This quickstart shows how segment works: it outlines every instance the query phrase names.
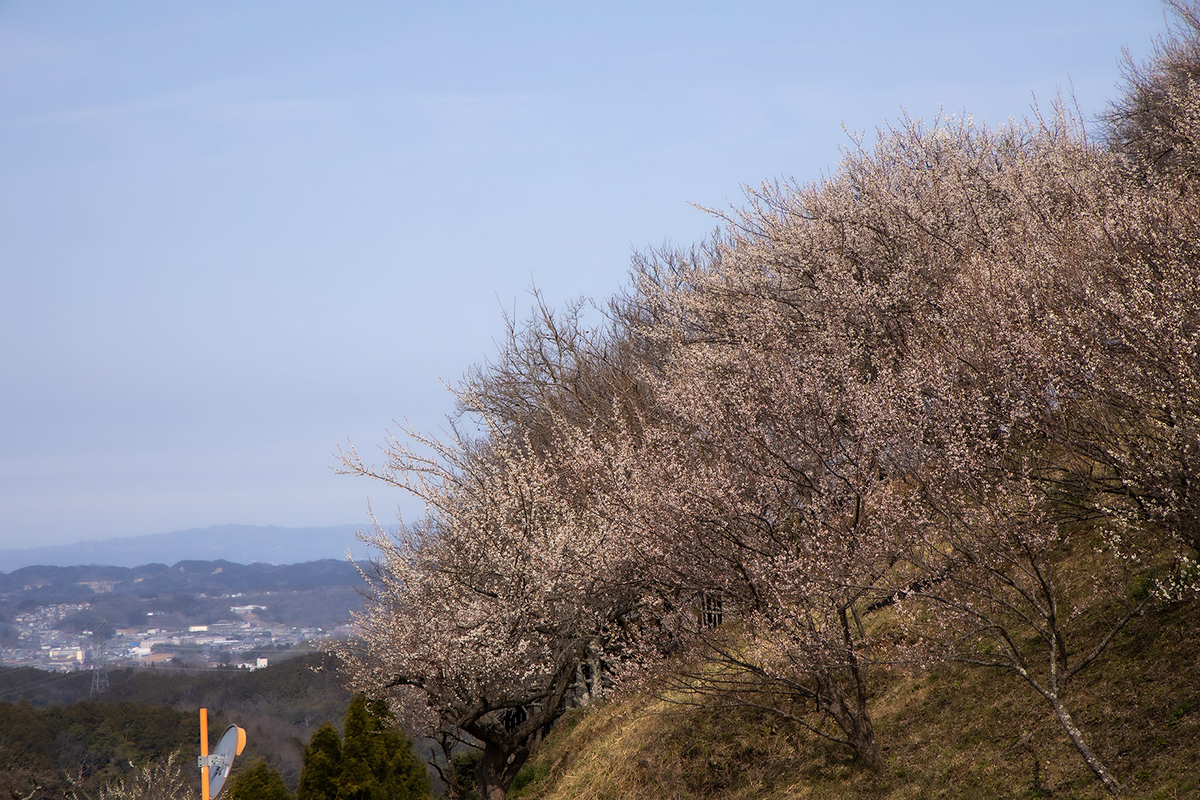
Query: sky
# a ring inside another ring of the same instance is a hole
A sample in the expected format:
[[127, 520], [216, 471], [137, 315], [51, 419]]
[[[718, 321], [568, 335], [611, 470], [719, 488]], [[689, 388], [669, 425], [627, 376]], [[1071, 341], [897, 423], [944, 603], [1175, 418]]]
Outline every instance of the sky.
[[832, 172], [852, 130], [868, 135], [906, 113], [915, 119], [967, 113], [992, 127], [1066, 92], [1089, 121], [1120, 93], [1122, 47], [1143, 60], [1166, 25], [1158, 0], [1013, 0], [1007, 3], [763, 2], [324, 2], [249, 0], [196, 3], [0, 0], [0, 549], [138, 535], [219, 524], [306, 526], [366, 523], [368, 502], [383, 523], [419, 517], [421, 504], [390, 487], [333, 473], [337, 446], [351, 440], [373, 462], [387, 430], [438, 431], [455, 407], [447, 386], [494, 352], [506, 312], [524, 316], [535, 284], [553, 306], [583, 295], [603, 300], [625, 285], [632, 252], [702, 240], [717, 223], [703, 208], [736, 208], [746, 187], [777, 179], [810, 182]]

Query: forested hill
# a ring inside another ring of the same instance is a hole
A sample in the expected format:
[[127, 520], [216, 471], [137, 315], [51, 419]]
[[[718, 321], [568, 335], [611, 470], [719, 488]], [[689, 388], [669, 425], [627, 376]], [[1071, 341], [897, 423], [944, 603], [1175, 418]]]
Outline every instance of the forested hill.
[[245, 565], [223, 560], [208, 561], [194, 560], [180, 561], [170, 566], [156, 563], [133, 567], [101, 566], [28, 566], [0, 575], [0, 599], [19, 602], [27, 605], [86, 601], [103, 594], [198, 593], [229, 593], [281, 589], [302, 590], [328, 586], [356, 585], [361, 579], [354, 565], [347, 560], [324, 559], [280, 566], [259, 562]]
[[176, 668], [169, 664], [145, 669], [123, 668], [109, 669], [109, 687], [100, 694], [92, 694], [92, 675], [86, 670], [67, 673], [51, 673], [37, 669], [0, 667], [0, 703], [27, 704], [38, 708], [67, 705], [86, 700], [109, 703], [129, 702], [141, 705], [169, 706], [184, 711], [193, 711], [201, 707], [227, 710], [252, 707], [257, 714], [265, 711], [284, 712], [290, 708], [304, 712], [300, 719], [323, 721], [340, 718], [349, 696], [337, 681], [337, 659], [315, 650], [258, 670]]
[[0, 668], [0, 796], [8, 796], [7, 789], [24, 798], [34, 787], [41, 787], [38, 798], [65, 797], [71, 779], [81, 779], [92, 789], [110, 781], [129, 764], [160, 759], [181, 748], [189, 760], [198, 748], [198, 708], [208, 708], [210, 732], [235, 723], [248, 730], [247, 762], [265, 758], [293, 787], [299, 774], [304, 744], [322, 723], [340, 721], [351, 699], [339, 682], [335, 660], [316, 652], [256, 671], [228, 669], [189, 671], [166, 668], [109, 670], [110, 687], [101, 694], [90, 696], [91, 676], [86, 672], [53, 675], [40, 670]]
[[[0, 661], [13, 665], [76, 669], [95, 644], [88, 636], [108, 641], [109, 660], [144, 659], [153, 647], [165, 648], [169, 644], [198, 651], [206, 642], [185, 640], [191, 627], [224, 623], [224, 640], [232, 636], [242, 644], [234, 649], [247, 650], [252, 638], [256, 647], [270, 647], [317, 638], [348, 623], [352, 612], [360, 606], [363, 581], [355, 565], [345, 560], [325, 560], [279, 566], [264, 563], [240, 564], [227, 561], [181, 561], [172, 565], [149, 564], [131, 568], [106, 566], [30, 566], [0, 576]], [[47, 654], [63, 650], [71, 660], [70, 649], [77, 649], [73, 660], [52, 664]]]

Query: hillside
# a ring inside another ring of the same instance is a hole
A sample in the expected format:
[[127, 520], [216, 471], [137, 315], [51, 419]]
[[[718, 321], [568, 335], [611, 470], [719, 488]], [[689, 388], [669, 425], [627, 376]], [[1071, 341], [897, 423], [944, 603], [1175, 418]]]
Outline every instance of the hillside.
[[37, 799], [64, 797], [71, 778], [83, 778], [94, 788], [118, 774], [128, 762], [141, 763], [181, 748], [186, 760], [198, 750], [198, 708], [209, 708], [210, 732], [235, 723], [248, 730], [247, 762], [262, 758], [276, 768], [293, 788], [298, 780], [304, 745], [321, 723], [339, 721], [351, 699], [338, 680], [336, 662], [317, 652], [259, 670], [207, 670], [197, 673], [166, 668], [111, 670], [108, 691], [89, 697], [90, 675], [86, 672], [53, 675], [36, 669], [0, 669], [0, 725], [0, 795], [7, 789], [24, 797], [33, 786], [42, 786]]
[[[554, 309], [538, 295], [527, 317], [509, 316], [496, 352], [450, 389], [472, 428], [388, 438], [376, 463], [344, 451], [343, 471], [415, 493], [428, 512], [383, 549], [351, 643], [339, 647], [353, 688], [389, 699], [412, 727], [480, 749], [473, 779], [480, 799], [501, 800], [522, 786], [545, 797], [834, 797], [1196, 795], [1196, 607], [1200, 579], [1200, 3], [1168, 2], [1172, 23], [1147, 64], [1127, 64], [1125, 93], [1105, 114], [1099, 138], [1064, 100], [994, 127], [969, 116], [903, 117], [845, 150], [835, 171], [809, 182], [781, 179], [750, 188], [705, 242], [635, 254], [628, 284], [593, 311], [582, 301]], [[545, 733], [614, 686], [654, 695], [578, 720], [537, 756]]]
[[[1047, 705], [1009, 674], [944, 664], [925, 672], [893, 672], [882, 675], [871, 701], [886, 764], [877, 776], [854, 761], [844, 748], [832, 746], [780, 718], [751, 709], [735, 710], [686, 706], [640, 696], [572, 714], [555, 729], [517, 779], [511, 796], [541, 800], [597, 800], [601, 798], [676, 798], [692, 800], [797, 800], [801, 798], [912, 800], [919, 798], [1099, 798], [1107, 795], [1070, 744]], [[1133, 798], [1200, 798], [1200, 661], [1195, 657], [1199, 603], [1193, 602], [1150, 613], [1132, 622], [1100, 666], [1079, 685], [1076, 704], [1079, 721]]]
[[101, 595], [134, 595], [147, 596], [160, 593], [220, 593], [286, 589], [299, 590], [356, 584], [360, 579], [354, 564], [345, 560], [330, 559], [281, 565], [259, 562], [243, 564], [220, 559], [215, 561], [179, 560], [170, 566], [160, 563], [149, 563], [131, 567], [89, 565], [85, 566], [28, 566], [0, 575], [0, 599], [11, 602], [15, 600], [28, 607], [53, 603], [75, 602]]

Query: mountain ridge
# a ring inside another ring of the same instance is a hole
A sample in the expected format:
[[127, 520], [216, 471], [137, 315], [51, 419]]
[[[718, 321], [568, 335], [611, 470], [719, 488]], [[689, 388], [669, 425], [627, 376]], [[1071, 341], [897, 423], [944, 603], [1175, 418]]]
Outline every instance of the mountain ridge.
[[356, 565], [344, 559], [321, 559], [284, 565], [275, 565], [264, 562], [241, 564], [223, 560], [183, 560], [170, 565], [155, 563], [126, 567], [103, 565], [33, 565], [0, 574], [0, 598], [18, 597], [43, 601], [67, 591], [79, 596], [57, 600], [63, 602], [98, 595], [162, 592], [304, 590], [325, 586], [356, 585], [361, 578]]
[[295, 527], [226, 524], [128, 537], [117, 537], [64, 544], [0, 550], [0, 572], [7, 573], [29, 566], [55, 566], [62, 567], [91, 565], [133, 568], [153, 563], [174, 564], [188, 560], [205, 561], [224, 560], [241, 564], [260, 562], [278, 565], [330, 559], [345, 559], [348, 551], [359, 561], [367, 556], [367, 547], [355, 536], [358, 530], [372, 530], [370, 525], [350, 525]]

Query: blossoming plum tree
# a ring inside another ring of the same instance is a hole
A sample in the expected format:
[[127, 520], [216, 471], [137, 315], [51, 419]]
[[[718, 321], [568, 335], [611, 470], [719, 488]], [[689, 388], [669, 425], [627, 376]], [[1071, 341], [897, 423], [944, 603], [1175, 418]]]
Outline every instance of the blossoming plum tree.
[[356, 620], [358, 635], [338, 648], [355, 689], [389, 698], [406, 726], [440, 739], [448, 750], [454, 741], [466, 742], [483, 749], [475, 777], [482, 798], [500, 799], [551, 724], [568, 708], [581, 666], [591, 662], [607, 631], [628, 610], [623, 598], [598, 582], [606, 570], [605, 532], [594, 520], [561, 503], [552, 488], [556, 478], [529, 456], [526, 443], [503, 444], [494, 436], [485, 444], [456, 439], [450, 445], [426, 439], [436, 456], [421, 456], [393, 440], [387, 467], [376, 469], [363, 463], [351, 449], [345, 456], [345, 469], [412, 489], [428, 502], [428, 517], [391, 535], [380, 529], [369, 539], [377, 551], [364, 610]]
[[540, 299], [527, 322], [512, 320], [497, 359], [469, 372], [456, 391], [461, 412], [483, 435], [389, 441], [383, 468], [345, 452], [344, 470], [412, 491], [427, 502], [423, 521], [371, 537], [377, 553], [358, 636], [340, 648], [356, 687], [392, 699], [402, 720], [433, 735], [482, 747], [477, 781], [486, 800], [503, 797], [516, 772], [585, 681], [598, 691], [601, 660], [636, 685], [656, 684], [680, 697], [763, 708], [848, 748], [872, 769], [884, 766], [870, 714], [871, 676], [884, 661], [920, 666], [945, 658], [1011, 671], [1043, 698], [1099, 782], [1116, 794], [1122, 787], [1072, 716], [1073, 681], [1094, 666], [1135, 614], [1195, 590], [1200, 531], [1200, 196], [1195, 148], [1200, 139], [1200, 27], [1194, 7], [1179, 5], [1183, 38], [1163, 43], [1156, 63], [1131, 73], [1130, 95], [1112, 111], [1108, 146], [1097, 145], [1065, 111], [990, 130], [965, 120], [903, 121], [880, 132], [875, 148], [851, 148], [834, 175], [816, 184], [764, 184], [702, 247], [648, 254], [635, 261], [631, 286], [589, 328], [582, 303], [554, 313]]

